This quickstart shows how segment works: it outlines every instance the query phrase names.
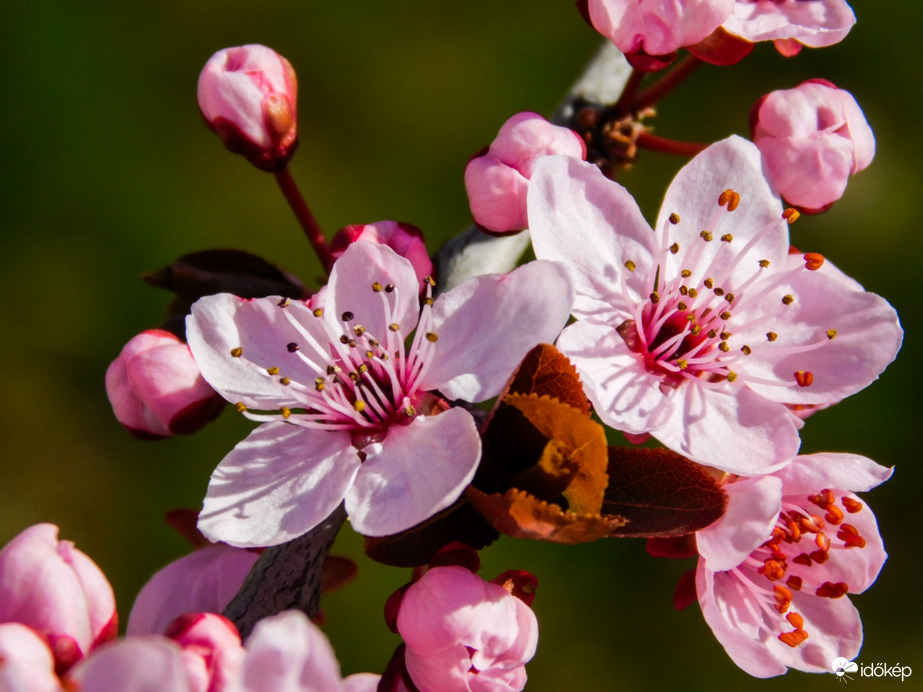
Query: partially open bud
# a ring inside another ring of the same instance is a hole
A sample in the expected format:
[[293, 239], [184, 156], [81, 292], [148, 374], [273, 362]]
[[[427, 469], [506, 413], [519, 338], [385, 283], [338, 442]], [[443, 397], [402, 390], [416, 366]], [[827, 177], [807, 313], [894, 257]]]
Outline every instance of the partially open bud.
[[465, 184], [473, 217], [478, 226], [487, 232], [500, 235], [518, 232], [528, 227], [526, 200], [529, 181], [536, 161], [544, 156], [558, 154], [584, 159], [586, 155], [585, 143], [577, 134], [568, 128], [552, 125], [537, 113], [521, 112], [506, 121], [487, 150], [469, 161], [465, 173]]
[[296, 76], [290, 63], [270, 48], [256, 44], [224, 49], [217, 52], [207, 62], [200, 75], [198, 85], [198, 101], [200, 109], [209, 127], [219, 136], [230, 151], [244, 156], [255, 166], [268, 172], [284, 167], [293, 154], [297, 145]]
[[196, 431], [215, 418], [226, 403], [203, 379], [187, 345], [171, 333], [161, 330], [148, 330], [132, 338], [107, 370], [105, 381], [107, 394], [116, 417], [129, 432], [142, 439], [157, 439], [175, 434], [188, 434]]
[[824, 80], [809, 80], [792, 89], [775, 91], [763, 97], [752, 110], [753, 140], [763, 155], [766, 170], [771, 182], [789, 203], [804, 211], [823, 211], [843, 195], [849, 177], [868, 166], [875, 154], [875, 139], [861, 109], [851, 94]]
[[351, 244], [357, 242], [372, 242], [388, 246], [401, 256], [409, 260], [413, 266], [417, 277], [422, 286], [425, 278], [433, 275], [433, 266], [426, 248], [422, 231], [415, 226], [407, 223], [386, 220], [373, 223], [346, 226], [335, 234], [330, 244], [331, 264], [342, 255]]
[[69, 541], [58, 541], [58, 526], [48, 523], [35, 525], [23, 531], [0, 551], [0, 622], [14, 622], [29, 626], [46, 639], [54, 656], [57, 673], [62, 673], [97, 645], [115, 637], [117, 633], [117, 618], [114, 595], [108, 580], [96, 564]]

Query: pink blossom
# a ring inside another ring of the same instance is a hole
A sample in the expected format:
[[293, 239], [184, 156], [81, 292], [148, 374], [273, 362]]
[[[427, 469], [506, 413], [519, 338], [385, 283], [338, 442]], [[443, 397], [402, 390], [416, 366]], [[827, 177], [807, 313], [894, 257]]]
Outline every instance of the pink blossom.
[[670, 449], [690, 458], [740, 475], [757, 475], [781, 467], [798, 452], [800, 420], [786, 406], [825, 405], [865, 388], [897, 354], [902, 336], [895, 311], [885, 300], [864, 290], [818, 254], [789, 254], [788, 217], [763, 176], [760, 153], [752, 143], [734, 136], [709, 147], [681, 170], [668, 190], [654, 231], [644, 220], [635, 201], [623, 187], [605, 178], [595, 166], [562, 157], [550, 157], [537, 164], [529, 196], [532, 239], [537, 258], [561, 260], [571, 268], [577, 294], [573, 312], [578, 321], [565, 329], [557, 343], [578, 369], [588, 396], [604, 423], [633, 435], [650, 433]]
[[824, 209], [841, 197], [845, 190], [848, 177], [870, 165], [875, 151], [875, 139], [861, 109], [850, 93], [822, 80], [809, 80], [792, 89], [775, 91], [763, 97], [754, 108], [753, 139], [763, 156], [770, 181], [787, 201], [803, 209], [816, 210]]
[[413, 266], [422, 290], [426, 278], [433, 275], [433, 266], [426, 248], [422, 231], [416, 226], [406, 223], [387, 220], [373, 223], [346, 226], [335, 234], [330, 243], [331, 264], [343, 254], [348, 246], [355, 242], [372, 242], [387, 245], [399, 255], [409, 260]]
[[145, 331], [131, 339], [108, 368], [105, 379], [106, 391], [116, 417], [129, 432], [144, 439], [153, 439], [194, 432], [212, 420], [223, 408], [224, 402], [201, 376], [187, 345], [170, 332], [158, 329]]
[[397, 617], [397, 628], [406, 643], [405, 664], [411, 679], [421, 691], [460, 692], [464, 691], [493, 692], [524, 689], [527, 679], [525, 665], [534, 655], [538, 639], [538, 622], [531, 609], [501, 586], [484, 580], [464, 567], [446, 566], [431, 568], [404, 593]]
[[796, 54], [802, 45], [813, 47], [825, 47], [839, 42], [847, 35], [856, 19], [846, 0], [737, 0], [734, 4], [733, 12], [722, 25], [725, 30], [732, 34], [753, 42], [773, 40], [782, 53], [787, 55]]
[[518, 232], [528, 227], [526, 200], [529, 181], [536, 161], [544, 155], [559, 154], [584, 159], [587, 152], [583, 140], [570, 129], [553, 125], [536, 113], [522, 112], [513, 116], [505, 122], [486, 152], [471, 159], [465, 170], [465, 183], [473, 218], [482, 229], [495, 234]]
[[190, 678], [182, 648], [174, 641], [160, 635], [150, 635], [126, 638], [101, 648], [75, 666], [68, 676], [66, 689], [78, 692], [150, 692], [154, 690], [161, 692], [205, 692], [196, 686], [194, 678]]
[[734, 0], [588, 0], [588, 14], [594, 28], [611, 41], [632, 61], [632, 56], [668, 56], [683, 47], [698, 43], [711, 34], [730, 16], [734, 8]]
[[30, 627], [17, 623], [2, 623], [0, 627], [0, 690], [7, 692], [57, 692], [61, 690], [60, 682], [54, 671], [54, 657], [46, 641]]
[[471, 480], [480, 459], [480, 439], [473, 416], [463, 408], [451, 408], [431, 391], [447, 398], [478, 402], [497, 395], [517, 364], [534, 345], [554, 338], [567, 318], [573, 293], [563, 268], [551, 262], [530, 263], [505, 276], [480, 276], [432, 300], [428, 292], [421, 310], [414, 266], [385, 245], [354, 242], [334, 265], [321, 307], [311, 308], [300, 302], [276, 298], [244, 300], [225, 293], [200, 299], [194, 306], [187, 328], [192, 351], [207, 380], [251, 419], [263, 422], [219, 464], [211, 480], [198, 525], [207, 537], [241, 547], [274, 545], [288, 541], [315, 527], [344, 500], [354, 528], [365, 535], [388, 535], [409, 528], [451, 504]]
[[245, 654], [237, 628], [228, 620], [222, 616], [214, 613], [190, 613], [176, 619], [164, 634], [180, 645], [188, 678], [193, 689], [199, 692], [223, 692], [238, 678]]
[[254, 165], [264, 170], [272, 171], [285, 166], [297, 147], [297, 119], [296, 106], [297, 82], [294, 70], [289, 62], [270, 48], [260, 45], [246, 45], [217, 51], [207, 62], [200, 75], [198, 85], [198, 104], [207, 124], [219, 136], [230, 151], [243, 155]]
[[318, 628], [300, 611], [287, 611], [278, 615], [260, 620], [245, 643], [246, 653], [239, 675], [235, 682], [227, 688], [227, 692], [275, 692], [279, 690], [314, 692], [358, 692], [363, 689], [374, 690], [377, 685], [377, 676], [365, 676], [365, 686], [344, 686], [337, 660], [328, 640]]
[[128, 619], [127, 635], [162, 634], [176, 618], [186, 613], [221, 613], [237, 593], [250, 570], [259, 557], [257, 553], [220, 544], [216, 544], [195, 551], [171, 563], [156, 573], [139, 592]]
[[47, 639], [53, 651], [58, 672], [62, 672], [96, 646], [117, 634], [117, 616], [113, 591], [102, 571], [83, 553], [75, 548], [71, 541], [58, 541], [58, 527], [52, 524], [38, 524], [24, 530], [0, 551], [0, 622], [26, 624]]
[[859, 455], [827, 453], [796, 457], [788, 466], [770, 476], [739, 480], [724, 486], [729, 496], [728, 512], [718, 522], [696, 533], [700, 559], [696, 574], [696, 590], [705, 620], [736, 665], [757, 678], [784, 674], [789, 667], [809, 672], [828, 672], [831, 661], [841, 656], [851, 660], [858, 654], [862, 640], [862, 628], [857, 610], [844, 594], [864, 592], [876, 579], [886, 558], [875, 516], [853, 493], [870, 490], [888, 478], [893, 471]]

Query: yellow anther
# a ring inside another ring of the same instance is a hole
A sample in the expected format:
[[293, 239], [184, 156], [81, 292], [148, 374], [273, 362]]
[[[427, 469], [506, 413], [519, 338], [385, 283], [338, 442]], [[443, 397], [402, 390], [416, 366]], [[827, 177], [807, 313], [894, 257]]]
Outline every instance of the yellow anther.
[[728, 233], [721, 236], [721, 241], [729, 243], [732, 242], [733, 238], [732, 234]]
[[689, 297], [694, 298], [696, 298], [698, 294], [697, 289], [693, 288], [690, 288], [688, 292]]
[[624, 264], [624, 265], [628, 270], [633, 272], [636, 268], [636, 264], [635, 262], [631, 260], [627, 260]]
[[707, 332], [707, 336], [712, 339], [714, 339], [717, 335], [717, 334], [716, 330], [712, 329]]
[[291, 381], [290, 378], [286, 377], [282, 377], [280, 380], [280, 385], [281, 383], [284, 387], [285, 386], [289, 385]]
[[675, 212], [670, 214], [669, 219], [670, 223], [674, 225], [678, 224], [680, 221], [680, 216], [676, 213]]
[[832, 340], [833, 339], [837, 336], [837, 332], [836, 329], [830, 329], [826, 331], [826, 335], [828, 339]]
[[678, 302], [677, 307], [678, 311], [682, 312], [687, 310], [687, 305], [682, 302]]
[[712, 289], [714, 285], [714, 282], [712, 278], [706, 278], [704, 282], [703, 283], [707, 289]]
[[727, 331], [723, 331], [720, 335], [721, 339], [723, 340], [727, 340], [731, 338], [732, 334], [732, 333]]
[[324, 312], [323, 308], [317, 308], [312, 311], [313, 316], [318, 317], [318, 318], [323, 316]]
[[752, 353], [752, 349], [747, 345], [743, 345], [745, 346], [742, 346], [741, 350], [744, 354], [744, 355], [748, 356]]
[[283, 297], [277, 304], [277, 306], [283, 308], [288, 307], [291, 303], [290, 299], [286, 297]]
[[766, 335], [768, 341], [773, 342], [777, 340], [778, 336], [778, 334], [770, 331]]
[[760, 259], [758, 263], [761, 268], [768, 268], [770, 265], [770, 261], [767, 259]]
[[707, 242], [709, 242], [713, 239], [713, 235], [710, 231], [704, 230], [700, 232], [700, 237]]
[[731, 319], [732, 315], [729, 311], [723, 311], [719, 316], [723, 321], [727, 321], [727, 320]]
[[784, 210], [782, 217], [790, 224], [794, 223], [800, 217], [800, 213], [795, 209], [790, 207]]
[[720, 350], [725, 353], [729, 351], [729, 347], [726, 341], [722, 341], [719, 345], [719, 350]]
[[724, 289], [720, 287], [715, 287], [714, 290], [715, 295], [720, 297], [720, 296], [724, 295]]
[[354, 404], [353, 406], [355, 410], [356, 411], [361, 413], [365, 408], [365, 402], [360, 400], [357, 400]]
[[794, 297], [790, 294], [789, 294], [782, 297], [781, 302], [785, 305], [789, 305], [794, 302]]
[[272, 367], [267, 368], [267, 373], [270, 375], [277, 375], [279, 372], [279, 368], [275, 366], [270, 366]]
[[425, 336], [427, 340], [431, 343], [435, 343], [438, 339], [438, 335], [436, 333], [432, 332], [428, 332]]
[[241, 347], [237, 347], [232, 349], [231, 348], [230, 355], [233, 357], [237, 358], [241, 357], [243, 353], [243, 349]]
[[237, 402], [239, 403], [235, 404], [235, 408], [238, 413], [242, 413], [246, 411], [247, 409], [246, 405], [241, 402]]
[[650, 294], [650, 299], [652, 303], [658, 303], [660, 299], [660, 297], [658, 292], [655, 291]]
[[723, 191], [719, 197], [718, 202], [719, 206], [726, 206], [728, 211], [731, 212], [735, 210], [739, 204], [740, 200], [740, 194], [731, 189], [728, 189]]
[[683, 278], [687, 278], [691, 276], [691, 270], [685, 269], [681, 270], [681, 275]]
[[733, 371], [729, 371], [727, 376], [727, 380], [730, 382], [734, 382], [737, 378], [738, 377], [737, 373]]
[[679, 244], [675, 242], [669, 247], [670, 252], [675, 255], [679, 252], [680, 248]]
[[288, 419], [291, 415], [291, 410], [287, 407], [281, 407], [280, 411], [284, 419]]
[[377, 281], [373, 283], [372, 284], [372, 290], [377, 293], [377, 292], [381, 292], [383, 289], [382, 285], [378, 282]]
[[685, 359], [681, 359], [677, 361], [677, 365], [681, 370], [685, 370], [686, 369], [688, 365], [688, 361]]
[[399, 325], [396, 323], [393, 323], [389, 324], [388, 329], [393, 332], [397, 332], [399, 329]]

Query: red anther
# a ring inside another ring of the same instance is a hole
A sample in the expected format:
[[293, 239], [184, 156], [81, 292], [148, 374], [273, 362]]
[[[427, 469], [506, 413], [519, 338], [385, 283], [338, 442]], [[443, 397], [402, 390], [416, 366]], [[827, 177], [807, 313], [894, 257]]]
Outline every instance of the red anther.
[[815, 495], [808, 496], [809, 501], [823, 509], [826, 509], [835, 502], [835, 496], [831, 489], [825, 489]]
[[848, 592], [849, 588], [845, 582], [831, 583], [833, 582], [824, 582], [815, 592], [817, 596], [831, 598], [841, 598]]
[[792, 592], [787, 588], [780, 585], [773, 586], [774, 596], [777, 604], [781, 604], [785, 603], [787, 609], [787, 605], [792, 601]]
[[801, 530], [799, 526], [796, 522], [789, 520], [788, 525], [790, 539], [789, 537], [788, 542], [798, 542], [801, 537]]
[[824, 264], [825, 258], [820, 253], [807, 253], [804, 255], [805, 267], [811, 271], [816, 271]]
[[758, 573], [763, 574], [769, 581], [776, 581], [782, 578], [785, 574], [786, 564], [777, 560], [768, 557], [764, 562], [762, 566], [757, 569]]
[[794, 563], [810, 567], [812, 564], [811, 556], [806, 553], [802, 553], [792, 559]]
[[801, 387], [808, 387], [812, 385], [814, 380], [813, 373], [809, 371], [798, 371], [794, 373], [794, 377], [797, 383]]
[[863, 507], [862, 503], [852, 498], [843, 496], [841, 499], [842, 504], [849, 514], [853, 514], [859, 512]]
[[844, 515], [842, 511], [837, 507], [835, 505], [831, 505], [828, 509], [827, 513], [825, 514], [825, 518], [828, 523], [833, 525], [837, 525], [841, 523], [843, 519]]
[[829, 553], [825, 551], [821, 550], [816, 550], [811, 553], [810, 556], [813, 560], [819, 564], [825, 563], [829, 558]]
[[827, 533], [819, 532], [814, 540], [816, 544], [819, 549], [825, 552], [829, 551], [831, 544], [830, 540], [826, 534]]
[[818, 533], [824, 528], [825, 524], [824, 520], [817, 515], [811, 515], [811, 517], [799, 517], [798, 523], [803, 533]]
[[719, 206], [726, 206], [728, 211], [733, 211], [738, 207], [740, 200], [740, 195], [736, 191], [729, 189], [723, 191], [719, 197], [718, 202]]
[[770, 540], [777, 542], [786, 538], [786, 532], [780, 527], [777, 526], [773, 528]]
[[851, 548], [855, 547], [860, 548], [864, 548], [866, 544], [866, 540], [861, 536], [856, 528], [849, 524], [843, 524], [837, 534], [837, 538], [843, 541], [847, 548]]
[[788, 577], [786, 581], [787, 586], [791, 589], [796, 591], [801, 590], [803, 583], [802, 578], [794, 575]]
[[778, 635], [778, 639], [792, 648], [796, 647], [805, 641], [809, 637], [806, 631], [802, 629], [796, 629], [796, 630]]
[[800, 213], [796, 209], [789, 207], [783, 212], [782, 217], [790, 224], [794, 223], [800, 216]]
[[802, 616], [797, 613], [793, 612], [786, 615], [786, 620], [794, 627], [798, 630], [803, 629], [804, 624], [804, 620]]

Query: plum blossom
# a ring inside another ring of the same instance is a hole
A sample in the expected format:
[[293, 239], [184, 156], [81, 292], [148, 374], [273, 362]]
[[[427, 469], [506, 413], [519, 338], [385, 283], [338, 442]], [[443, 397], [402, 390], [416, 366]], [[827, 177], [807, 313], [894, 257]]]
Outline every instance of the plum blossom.
[[700, 556], [695, 579], [698, 599], [706, 621], [732, 660], [747, 673], [760, 678], [783, 674], [789, 667], [808, 672], [827, 672], [831, 661], [838, 657], [855, 658], [862, 644], [862, 628], [859, 613], [844, 594], [864, 592], [876, 579], [887, 557], [874, 514], [853, 493], [867, 491], [888, 479], [893, 471], [859, 455], [827, 453], [796, 457], [788, 466], [769, 476], [736, 480], [724, 486], [729, 496], [729, 509], [723, 518], [695, 535]]
[[387, 245], [399, 255], [408, 259], [414, 268], [422, 290], [425, 286], [425, 279], [433, 274], [433, 266], [426, 247], [422, 231], [417, 227], [408, 223], [387, 220], [371, 223], [346, 226], [335, 234], [330, 244], [331, 264], [343, 254], [348, 246], [355, 242], [372, 242]]
[[802, 46], [825, 47], [840, 42], [848, 33], [857, 20], [846, 0], [737, 0], [734, 4], [733, 12], [721, 26], [728, 32], [751, 42], [773, 40], [780, 52], [786, 55], [792, 55], [798, 52]]
[[518, 232], [528, 227], [528, 218], [526, 205], [528, 185], [536, 161], [543, 156], [560, 154], [582, 159], [586, 158], [586, 147], [582, 138], [570, 129], [552, 124], [536, 113], [522, 112], [511, 117], [503, 125], [487, 150], [470, 160], [465, 171], [465, 185], [473, 218], [482, 229], [490, 233], [499, 235]]
[[108, 398], [118, 421], [135, 436], [144, 439], [157, 439], [177, 434], [188, 434], [198, 430], [216, 417], [224, 407], [224, 401], [202, 378], [188, 347], [173, 334], [164, 330], [156, 329], [142, 332], [131, 339], [107, 369], [105, 383]]
[[56, 692], [61, 690], [59, 679], [54, 671], [54, 658], [46, 640], [30, 627], [17, 623], [1, 623], [0, 628], [0, 690], [7, 692]]
[[19, 623], [28, 626], [44, 637], [53, 652], [57, 672], [63, 672], [98, 645], [116, 636], [118, 623], [113, 590], [105, 576], [96, 564], [71, 542], [58, 540], [58, 526], [45, 523], [31, 526], [20, 533], [0, 551], [0, 623]]
[[633, 56], [669, 56], [680, 48], [698, 43], [708, 36], [730, 17], [734, 9], [735, 0], [587, 0], [587, 11], [591, 23], [596, 30], [615, 44], [637, 68], [643, 67], [632, 60]]
[[404, 593], [396, 619], [397, 628], [406, 645], [404, 658], [407, 671], [416, 687], [423, 692], [435, 691], [446, 692], [499, 692], [524, 689], [526, 682], [525, 664], [534, 656], [538, 638], [538, 624], [535, 615], [525, 603], [498, 584], [485, 581], [463, 566], [443, 566], [430, 569]]
[[792, 89], [773, 91], [762, 98], [753, 109], [753, 140], [762, 153], [770, 181], [789, 203], [806, 210], [823, 210], [841, 197], [845, 190], [848, 178], [870, 164], [875, 152], [875, 139], [861, 109], [851, 94], [824, 80], [809, 80]]
[[195, 551], [176, 560], [157, 572], [141, 589], [130, 613], [126, 630], [128, 635], [153, 634], [162, 634], [175, 619], [183, 614], [204, 612], [221, 613], [237, 593], [259, 556], [256, 552], [235, 548], [222, 544], [215, 544]]
[[886, 301], [861, 287], [815, 253], [790, 254], [788, 224], [798, 212], [785, 211], [764, 178], [759, 151], [752, 143], [734, 136], [709, 147], [678, 172], [667, 193], [654, 231], [647, 224], [629, 193], [590, 164], [552, 156], [538, 163], [529, 196], [532, 239], [537, 258], [563, 260], [571, 269], [577, 293], [573, 312], [578, 321], [566, 328], [556, 344], [580, 372], [588, 396], [604, 423], [633, 435], [649, 433], [671, 449], [694, 460], [740, 475], [759, 475], [780, 467], [797, 454], [801, 422], [788, 407], [823, 406], [862, 389], [875, 379], [898, 352], [902, 335], [895, 311]]
[[208, 126], [218, 135], [229, 150], [244, 156], [256, 167], [270, 171], [284, 167], [297, 148], [297, 79], [293, 68], [285, 58], [266, 46], [252, 44], [220, 50], [209, 59], [199, 77], [197, 97], [200, 110]]
[[472, 478], [480, 458], [480, 440], [473, 416], [464, 408], [450, 407], [445, 399], [478, 402], [496, 395], [530, 347], [556, 337], [569, 313], [573, 293], [564, 268], [551, 262], [533, 262], [507, 275], [477, 277], [432, 300], [428, 291], [421, 309], [414, 266], [385, 245], [354, 242], [334, 265], [321, 306], [312, 308], [300, 302], [276, 298], [243, 300], [226, 293], [202, 298], [194, 306], [187, 323], [191, 349], [206, 379], [244, 414], [262, 423], [219, 464], [211, 480], [198, 525], [206, 537], [241, 547], [274, 545], [288, 541], [315, 527], [343, 501], [356, 531], [371, 536], [392, 534], [411, 527], [454, 502]]

